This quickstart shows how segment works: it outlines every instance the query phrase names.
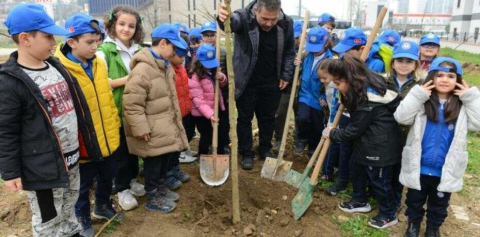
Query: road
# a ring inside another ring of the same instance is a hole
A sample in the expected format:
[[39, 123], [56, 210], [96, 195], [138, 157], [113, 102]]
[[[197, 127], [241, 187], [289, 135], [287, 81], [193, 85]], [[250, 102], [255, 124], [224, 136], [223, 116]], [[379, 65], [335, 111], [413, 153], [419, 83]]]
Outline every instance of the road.
[[[455, 48], [458, 46], [457, 50], [460, 50], [476, 54], [480, 54], [480, 44], [474, 44], [470, 43], [460, 44], [462, 43], [461, 41], [457, 42], [447, 41], [441, 41], [440, 43], [442, 48], [445, 47], [451, 48]], [[404, 40], [408, 40], [416, 42], [420, 42], [418, 38], [409, 37], [405, 37]]]

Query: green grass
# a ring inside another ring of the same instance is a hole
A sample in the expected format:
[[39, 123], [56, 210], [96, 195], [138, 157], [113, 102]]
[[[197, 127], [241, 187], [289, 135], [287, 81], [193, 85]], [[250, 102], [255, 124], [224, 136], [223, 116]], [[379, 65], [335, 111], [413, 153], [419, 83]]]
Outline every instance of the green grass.
[[467, 150], [469, 154], [469, 161], [466, 172], [470, 174], [480, 175], [480, 149], [479, 151], [480, 143], [480, 132], [475, 132], [477, 133], [470, 133], [468, 137], [468, 141], [469, 143], [467, 146]]
[[458, 50], [454, 50], [451, 48], [446, 47], [441, 49], [440, 54], [443, 56], [447, 56], [452, 57], [458, 60], [463, 63], [467, 62], [476, 64], [480, 64], [480, 55], [478, 54], [471, 53], [464, 51]]
[[105, 232], [110, 234], [114, 232], [117, 226], [118, 225], [122, 222], [116, 219], [115, 219], [111, 221], [109, 225], [105, 228]]
[[365, 215], [357, 215], [350, 218], [346, 221], [339, 221], [336, 217], [332, 217], [334, 222], [338, 223], [340, 228], [342, 236], [363, 237], [367, 236], [372, 237], [385, 237], [389, 236], [389, 232], [385, 230], [379, 230], [368, 226], [368, 221], [370, 217]]

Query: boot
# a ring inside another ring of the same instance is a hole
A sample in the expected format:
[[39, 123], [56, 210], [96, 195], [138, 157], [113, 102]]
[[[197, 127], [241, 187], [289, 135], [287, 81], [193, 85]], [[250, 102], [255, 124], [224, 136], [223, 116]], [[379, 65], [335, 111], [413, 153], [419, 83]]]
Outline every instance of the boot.
[[407, 237], [419, 237], [419, 235], [421, 224], [420, 222], [409, 222], [408, 225], [407, 229], [404, 236]]

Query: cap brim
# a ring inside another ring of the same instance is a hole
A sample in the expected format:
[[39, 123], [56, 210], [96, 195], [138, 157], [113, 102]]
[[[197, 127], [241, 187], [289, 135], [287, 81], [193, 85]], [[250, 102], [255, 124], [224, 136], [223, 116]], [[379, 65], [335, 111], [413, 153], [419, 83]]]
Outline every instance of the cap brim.
[[176, 55], [180, 56], [181, 57], [185, 57], [187, 55], [188, 51], [184, 50], [181, 50], [177, 48], [175, 51]]
[[220, 66], [220, 63], [214, 58], [215, 59], [207, 60], [200, 60], [201, 64], [206, 68], [208, 69], [215, 68]]
[[411, 59], [417, 61], [419, 58], [419, 56], [417, 55], [406, 53], [400, 53], [393, 55], [393, 57], [391, 58], [395, 59], [402, 58], [406, 58]]
[[312, 44], [307, 42], [305, 47], [306, 51], [316, 53], [321, 51], [323, 47], [324, 44]]
[[422, 45], [428, 43], [434, 43], [438, 45], [440, 45], [440, 42], [434, 39], [429, 39], [425, 40], [421, 42], [420, 41], [420, 45]]
[[186, 50], [186, 48], [179, 40], [175, 40], [169, 39], [169, 40], [175, 47]]
[[341, 43], [338, 43], [332, 50], [338, 53], [343, 53], [349, 50], [354, 47], [354, 46]]
[[294, 34], [294, 38], [296, 38], [300, 36], [302, 32], [300, 31], [295, 31]]
[[205, 29], [201, 31], [202, 35], [204, 32], [215, 32], [216, 34], [216, 29]]
[[52, 25], [38, 30], [48, 34], [63, 36], [70, 34], [70, 32], [63, 28], [58, 26], [55, 24]]

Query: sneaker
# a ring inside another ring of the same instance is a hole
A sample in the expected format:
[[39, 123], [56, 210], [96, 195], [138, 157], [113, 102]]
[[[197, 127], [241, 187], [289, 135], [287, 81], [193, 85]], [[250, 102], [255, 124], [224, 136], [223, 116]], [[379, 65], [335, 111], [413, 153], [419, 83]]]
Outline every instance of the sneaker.
[[346, 186], [341, 184], [338, 182], [336, 182], [325, 190], [326, 193], [330, 195], [335, 196], [339, 194], [337, 193], [345, 193], [347, 190]]
[[191, 163], [197, 160], [197, 156], [196, 158], [197, 153], [189, 150], [186, 151], [182, 152], [181, 151], [179, 158], [179, 162], [182, 163]]
[[168, 213], [173, 211], [176, 207], [176, 203], [173, 201], [163, 196], [157, 191], [153, 192], [155, 193], [147, 194], [145, 208], [150, 211], [157, 211], [163, 213]]
[[276, 140], [278, 141], [275, 141], [273, 148], [274, 151], [278, 151], [280, 147], [281, 143], [281, 140]]
[[305, 149], [307, 145], [307, 143], [305, 142], [298, 142], [294, 147], [294, 154], [297, 155], [301, 155]]
[[134, 179], [132, 179], [130, 183], [130, 192], [137, 197], [141, 197], [145, 195], [144, 185], [143, 185], [139, 183]]
[[93, 237], [95, 236], [95, 232], [92, 226], [90, 216], [85, 216], [83, 217], [77, 217], [78, 222], [81, 224], [82, 228], [82, 229], [79, 234], [84, 237]]
[[393, 218], [388, 218], [380, 214], [370, 219], [368, 223], [371, 227], [373, 227], [377, 229], [384, 229], [392, 226], [398, 223], [398, 219], [395, 215]]
[[180, 196], [179, 194], [173, 191], [168, 187], [165, 185], [159, 185], [158, 190], [158, 194], [165, 197], [170, 200], [172, 201], [176, 201], [179, 200]]
[[275, 156], [269, 151], [262, 153], [259, 152], [259, 159], [262, 160], [266, 160], [267, 157], [272, 158], [276, 158], [276, 156]]
[[340, 203], [339, 205], [339, 209], [345, 212], [351, 213], [355, 213], [359, 212], [362, 213], [366, 213], [371, 211], [371, 207], [369, 203], [368, 202], [364, 203], [357, 202], [352, 200], [349, 200], [351, 201]]
[[[98, 219], [102, 219], [109, 220], [113, 218], [117, 213], [111, 204], [104, 204], [100, 205], [95, 205], [93, 216], [94, 217]], [[119, 221], [121, 221], [125, 219], [125, 214], [124, 216], [123, 212], [119, 212], [115, 219]]]
[[177, 179], [181, 181], [183, 183], [188, 182], [190, 180], [190, 176], [182, 171], [181, 170], [179, 166], [177, 166], [173, 168], [173, 176]]
[[421, 229], [421, 222], [409, 222], [408, 225], [407, 229], [404, 236], [407, 237], [419, 237], [420, 227]]
[[253, 169], [253, 165], [254, 161], [253, 162], [253, 157], [247, 156], [243, 156], [242, 159], [241, 166], [243, 170], [251, 170]]
[[138, 206], [138, 202], [135, 197], [131, 192], [129, 189], [124, 190], [124, 191], [117, 193], [120, 207], [124, 210], [126, 211], [131, 210], [137, 207]]
[[182, 182], [175, 177], [174, 178], [173, 171], [169, 171], [169, 173], [167, 173], [167, 175], [165, 179], [165, 184], [171, 191], [179, 189], [182, 184]]
[[427, 223], [427, 226], [425, 234], [426, 237], [439, 237], [441, 236], [439, 228], [439, 226], [429, 226]]

